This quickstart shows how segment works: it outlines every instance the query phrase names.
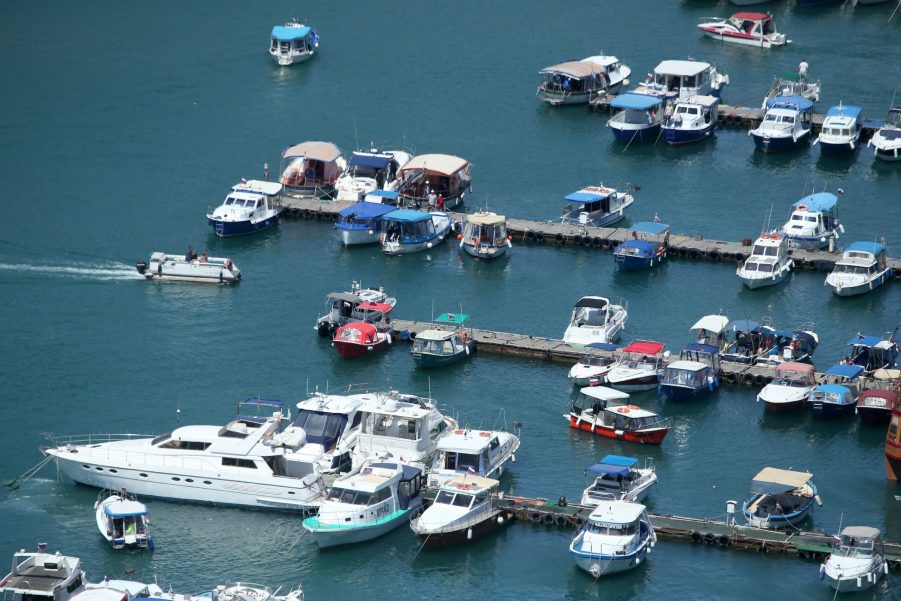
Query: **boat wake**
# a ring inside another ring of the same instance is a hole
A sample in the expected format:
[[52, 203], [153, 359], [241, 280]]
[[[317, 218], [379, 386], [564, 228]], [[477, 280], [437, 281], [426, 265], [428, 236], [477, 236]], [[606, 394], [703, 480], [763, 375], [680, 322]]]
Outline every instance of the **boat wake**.
[[6, 271], [42, 275], [103, 281], [114, 280], [140, 280], [144, 278], [132, 266], [118, 262], [112, 262], [77, 265], [46, 265], [19, 263], [8, 263], [0, 262], [0, 272]]

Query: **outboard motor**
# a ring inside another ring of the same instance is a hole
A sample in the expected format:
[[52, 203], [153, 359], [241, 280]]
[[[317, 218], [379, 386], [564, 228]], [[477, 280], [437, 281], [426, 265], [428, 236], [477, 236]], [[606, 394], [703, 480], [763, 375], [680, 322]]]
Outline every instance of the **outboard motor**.
[[147, 267], [147, 263], [143, 261], [137, 261], [136, 266], [138, 273], [142, 275], [146, 273]]

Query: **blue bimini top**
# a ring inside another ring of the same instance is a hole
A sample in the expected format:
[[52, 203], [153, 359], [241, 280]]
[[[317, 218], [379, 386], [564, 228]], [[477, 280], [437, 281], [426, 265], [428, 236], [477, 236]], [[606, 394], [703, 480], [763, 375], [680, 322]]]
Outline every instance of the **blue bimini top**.
[[394, 210], [384, 215], [385, 220], [407, 223], [416, 223], [431, 220], [431, 215], [427, 212], [408, 209], [400, 209], [398, 210]]
[[870, 253], [875, 256], [885, 251], [885, 248], [882, 244], [874, 242], [868, 242], [856, 241], [845, 248], [845, 251], [853, 251]]
[[567, 201], [583, 204], [587, 204], [600, 201], [608, 196], [604, 195], [578, 191], [570, 194], [563, 198]]
[[803, 205], [810, 211], [819, 212], [831, 211], [837, 204], [837, 197], [833, 194], [824, 192], [812, 194], [801, 199], [793, 203], [792, 207], [796, 209]]
[[271, 37], [275, 38], [280, 41], [292, 41], [305, 38], [311, 33], [312, 29], [306, 26], [302, 27], [296, 27], [274, 26], [272, 30]]
[[397, 209], [393, 206], [384, 204], [367, 202], [359, 202], [343, 209], [339, 213], [340, 216], [346, 218], [352, 214], [357, 218], [367, 218], [380, 217]]
[[660, 106], [662, 102], [659, 97], [650, 95], [631, 93], [626, 93], [618, 96], [611, 102], [610, 106], [614, 108], [633, 110], [646, 110]]
[[775, 107], [780, 108], [794, 108], [802, 112], [806, 112], [812, 109], [814, 103], [810, 100], [799, 96], [779, 96], [767, 99], [766, 104], [767, 110]]
[[833, 106], [828, 111], [826, 117], [835, 116], [844, 116], [856, 119], [860, 117], [862, 111], [860, 107], [854, 106]]

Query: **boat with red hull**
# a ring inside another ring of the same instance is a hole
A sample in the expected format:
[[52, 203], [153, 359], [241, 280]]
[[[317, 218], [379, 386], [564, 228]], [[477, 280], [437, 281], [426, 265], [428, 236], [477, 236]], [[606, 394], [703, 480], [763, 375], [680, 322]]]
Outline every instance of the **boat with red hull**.
[[372, 324], [365, 322], [352, 322], [337, 329], [334, 336], [332, 344], [344, 359], [349, 359], [378, 352], [387, 348], [390, 343], [390, 334], [380, 331]]
[[901, 403], [896, 403], [893, 409], [886, 437], [885, 451], [886, 465], [886, 475], [889, 480], [898, 482], [897, 481], [901, 480]]
[[570, 413], [563, 415], [572, 428], [619, 440], [644, 444], [660, 445], [671, 427], [670, 420], [661, 418], [652, 412], [633, 405], [612, 405], [607, 403], [629, 399], [627, 394], [603, 386], [581, 388], [582, 396], [591, 399], [591, 406], [583, 408], [581, 400], [574, 401]]

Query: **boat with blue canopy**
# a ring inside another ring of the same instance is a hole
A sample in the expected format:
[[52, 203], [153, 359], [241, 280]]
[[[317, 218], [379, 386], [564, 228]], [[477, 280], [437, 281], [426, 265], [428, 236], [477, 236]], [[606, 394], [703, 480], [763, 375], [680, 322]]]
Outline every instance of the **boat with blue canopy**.
[[837, 296], [849, 296], [861, 294], [871, 291], [887, 282], [893, 275], [893, 269], [887, 263], [885, 245], [875, 242], [856, 241], [849, 245], [844, 251], [840, 260], [836, 262], [832, 272], [825, 278], [825, 284], [831, 287]]
[[608, 227], [624, 219], [624, 211], [634, 203], [634, 188], [630, 187], [627, 192], [620, 192], [615, 189], [606, 187], [602, 184], [597, 186], [590, 186], [583, 188], [564, 197], [566, 204], [563, 209], [560, 221], [564, 224], [581, 227]]
[[783, 281], [792, 270], [794, 263], [788, 252], [788, 238], [781, 234], [764, 232], [753, 243], [750, 256], [737, 268], [736, 274], [748, 288], [753, 289], [775, 285]]
[[476, 349], [475, 342], [471, 329], [468, 333], [464, 325], [469, 319], [469, 315], [461, 313], [444, 313], [432, 321], [437, 324], [452, 326], [452, 330], [440, 329], [428, 329], [417, 334], [410, 351], [416, 365], [421, 368], [428, 368], [441, 367], [458, 362], [472, 355]]
[[808, 402], [815, 416], [825, 418], [849, 415], [853, 414], [856, 406], [856, 397], [860, 390], [860, 382], [858, 378], [865, 372], [862, 367], [857, 365], [837, 364], [830, 368], [825, 374], [825, 382], [817, 386], [809, 395]]
[[335, 185], [337, 200], [354, 202], [362, 200], [370, 193], [377, 190], [393, 191], [400, 182], [400, 169], [408, 163], [412, 158], [410, 154], [401, 150], [383, 151], [374, 148], [367, 151], [354, 151], [349, 159], [347, 171], [339, 178]]
[[719, 99], [713, 96], [693, 96], [677, 101], [671, 111], [667, 107], [667, 116], [662, 126], [662, 137], [669, 145], [677, 145], [701, 141], [714, 136], [717, 128], [718, 117]]
[[368, 202], [359, 202], [343, 209], [339, 213], [335, 228], [339, 233], [342, 243], [346, 246], [376, 243], [380, 241], [383, 223], [382, 218], [387, 214], [396, 210], [396, 207], [386, 204], [379, 204]]
[[840, 105], [829, 108], [818, 136], [813, 142], [813, 146], [819, 144], [823, 155], [838, 156], [847, 154], [855, 150], [858, 146], [862, 125], [862, 112], [860, 107], [853, 106]]
[[145, 504], [138, 501], [135, 496], [124, 491], [118, 491], [102, 490], [94, 506], [97, 524], [101, 534], [114, 549], [137, 548], [144, 548], [154, 550], [153, 538], [149, 532], [149, 521], [147, 517], [147, 508]]
[[719, 371], [719, 348], [708, 344], [695, 343], [687, 345], [681, 352], [679, 360], [670, 363], [665, 366], [660, 377], [660, 384], [658, 388], [658, 396], [665, 394], [668, 399], [675, 401], [687, 400], [700, 397], [713, 392], [719, 385], [718, 375]]
[[669, 232], [669, 225], [658, 222], [639, 222], [628, 228], [632, 235], [632, 239], [627, 240], [617, 246], [613, 253], [616, 266], [625, 271], [637, 270], [650, 268], [663, 262], [667, 256]]
[[796, 527], [812, 513], [814, 502], [821, 504], [817, 493], [817, 489], [813, 482], [811, 473], [766, 467], [757, 474], [752, 481], [751, 490], [752, 496], [742, 504], [742, 511], [749, 526], [761, 528], [773, 528]]
[[851, 348], [850, 353], [845, 362], [863, 367], [867, 376], [871, 375], [878, 370], [893, 368], [899, 357], [899, 346], [892, 339], [884, 340], [877, 336], [859, 335], [846, 342]]
[[765, 153], [792, 150], [809, 143], [812, 129], [812, 116], [813, 102], [800, 96], [778, 96], [765, 100], [766, 112], [763, 119], [756, 129], [749, 130], [748, 135], [753, 137], [756, 147]]
[[613, 132], [616, 139], [621, 142], [630, 143], [634, 141], [641, 142], [655, 142], [659, 135], [663, 117], [662, 107], [665, 99], [655, 95], [630, 92], [617, 96], [610, 104], [611, 108], [617, 111], [608, 121], [607, 125]]
[[317, 32], [312, 28], [301, 23], [295, 19], [282, 26], [273, 26], [271, 33], [269, 52], [278, 65], [286, 66], [307, 61], [314, 56], [319, 44], [319, 37]]
[[840, 233], [844, 233], [844, 227], [839, 222], [837, 212], [838, 196], [827, 192], [821, 192], [808, 195], [793, 203], [789, 220], [782, 227], [782, 231], [788, 238], [789, 249], [813, 249], [820, 250], [826, 248], [831, 241], [839, 240]]
[[613, 93], [624, 84], [631, 73], [631, 69], [621, 63], [617, 57], [600, 55], [590, 57], [577, 61], [570, 61], [544, 68], [539, 72], [540, 82], [535, 95], [538, 99], [554, 106], [589, 103], [605, 93]]
[[647, 495], [650, 489], [658, 480], [655, 469], [650, 459], [641, 467], [637, 458], [609, 454], [603, 457], [595, 464], [584, 469], [584, 474], [593, 478], [592, 482], [583, 492], [580, 504], [587, 506], [597, 506], [602, 500], [622, 500], [632, 502], [641, 502]]
[[450, 231], [452, 223], [450, 216], [447, 212], [439, 211], [428, 212], [408, 209], [398, 209], [382, 216], [384, 230], [380, 238], [383, 251], [390, 255], [399, 255], [417, 252], [432, 248], [445, 239]]

